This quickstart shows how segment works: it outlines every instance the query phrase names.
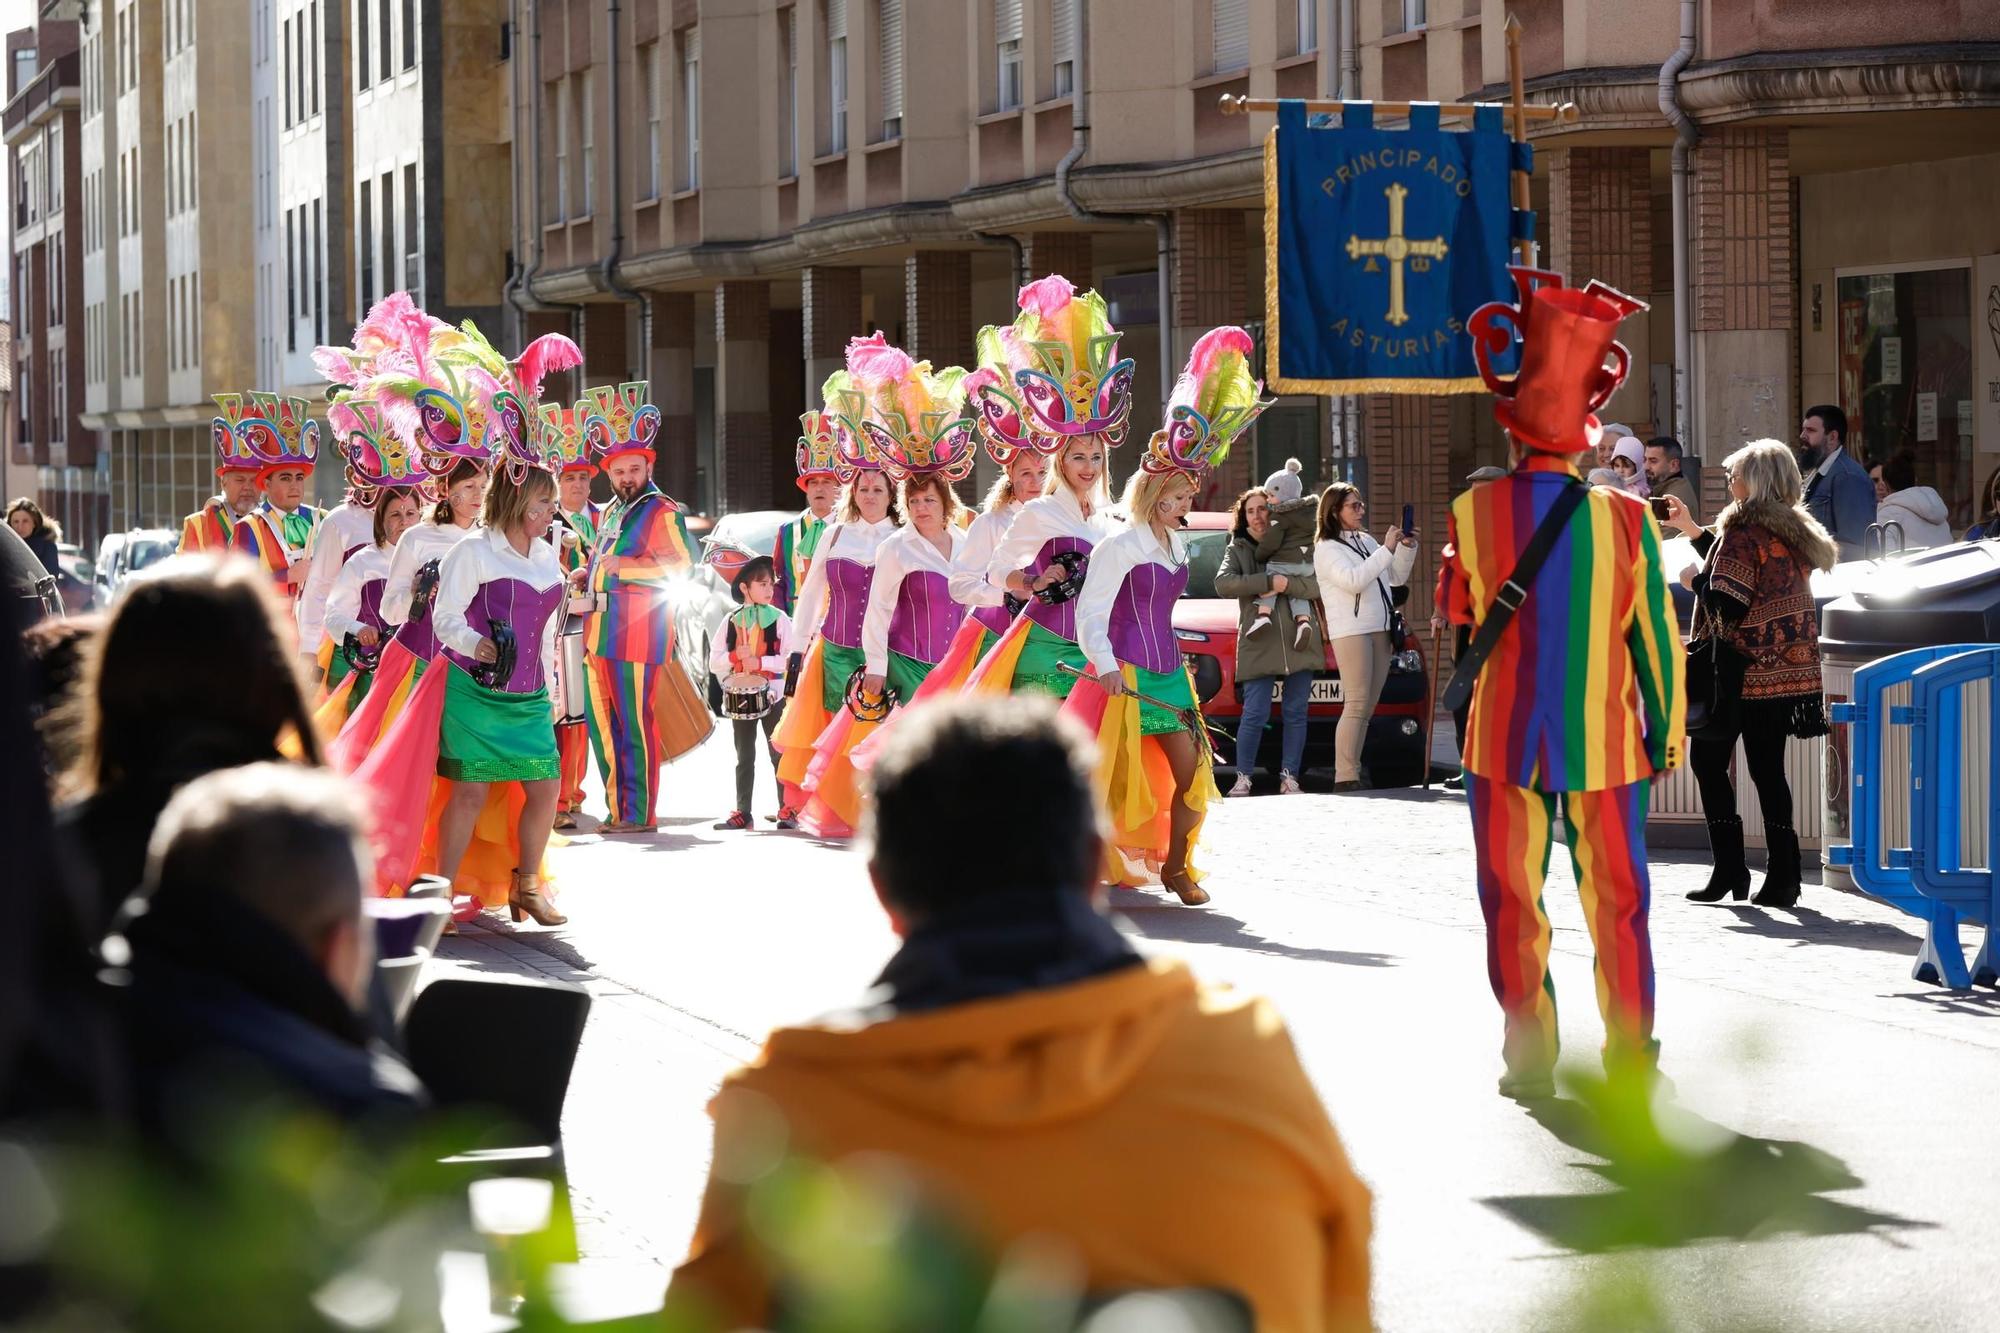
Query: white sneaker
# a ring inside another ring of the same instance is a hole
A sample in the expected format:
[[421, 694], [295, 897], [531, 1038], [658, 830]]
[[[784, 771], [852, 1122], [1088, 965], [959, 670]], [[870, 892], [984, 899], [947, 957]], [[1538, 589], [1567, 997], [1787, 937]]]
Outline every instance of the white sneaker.
[[1226, 795], [1231, 798], [1244, 797], [1251, 794], [1252, 786], [1250, 777], [1246, 774], [1239, 774], [1234, 784]]
[[1281, 795], [1292, 795], [1299, 794], [1302, 790], [1297, 778], [1288, 772], [1281, 772], [1280, 776], [1279, 791]]
[[1244, 632], [1246, 636], [1268, 627], [1271, 623], [1271, 616], [1253, 616], [1253, 624]]
[[1311, 621], [1301, 618], [1296, 624], [1294, 647], [1303, 648], [1307, 641], [1311, 627]]

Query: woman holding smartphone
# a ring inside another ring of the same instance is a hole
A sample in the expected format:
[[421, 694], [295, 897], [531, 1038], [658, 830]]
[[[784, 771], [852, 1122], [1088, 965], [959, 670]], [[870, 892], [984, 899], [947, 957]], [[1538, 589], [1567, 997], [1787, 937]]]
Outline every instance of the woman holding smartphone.
[[1367, 510], [1356, 486], [1344, 482], [1331, 484], [1321, 497], [1314, 569], [1343, 691], [1343, 707], [1336, 731], [1336, 792], [1358, 790], [1367, 785], [1360, 763], [1368, 725], [1386, 680], [1392, 648], [1390, 641], [1394, 602], [1391, 588], [1406, 586], [1415, 563], [1417, 532], [1391, 525], [1379, 544], [1363, 530]]

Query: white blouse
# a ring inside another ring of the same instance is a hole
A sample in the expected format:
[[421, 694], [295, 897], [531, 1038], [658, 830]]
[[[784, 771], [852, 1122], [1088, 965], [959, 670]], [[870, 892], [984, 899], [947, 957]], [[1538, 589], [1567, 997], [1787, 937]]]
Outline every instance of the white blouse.
[[862, 629], [862, 644], [869, 674], [887, 674], [889, 629], [903, 580], [910, 573], [935, 572], [949, 579], [966, 537], [960, 529], [947, 524], [945, 531], [951, 555], [944, 555], [912, 525], [900, 529], [880, 544], [875, 555], [875, 571]]
[[1074, 538], [1095, 547], [1121, 528], [1120, 522], [1101, 508], [1086, 518], [1072, 489], [1065, 484], [1052, 493], [1026, 503], [995, 547], [987, 569], [988, 585], [1004, 592], [1010, 575], [1029, 567], [1046, 542], [1062, 537]]
[[1388, 586], [1405, 586], [1414, 568], [1417, 547], [1412, 543], [1401, 544], [1393, 553], [1366, 533], [1355, 531], [1340, 539], [1321, 539], [1314, 546], [1313, 565], [1326, 617], [1329, 640], [1387, 630], [1390, 626], [1391, 601]]
[[318, 650], [323, 636], [340, 640], [324, 626], [324, 616], [333, 585], [342, 568], [346, 550], [359, 546], [372, 548], [374, 510], [343, 502], [327, 513], [316, 529], [310, 547], [310, 568], [296, 611], [301, 652], [312, 653]]
[[450, 523], [439, 524], [426, 520], [407, 528], [399, 539], [391, 559], [382, 599], [383, 618], [390, 626], [401, 626], [408, 618], [413, 580], [422, 566], [433, 560], [441, 560], [454, 546], [477, 530], [477, 525], [460, 528]]
[[807, 580], [794, 605], [793, 624], [803, 649], [817, 636], [827, 601], [827, 562], [836, 557], [868, 566], [875, 565], [879, 548], [899, 528], [894, 520], [886, 516], [873, 524], [861, 520], [851, 523], [838, 522], [823, 533], [812, 558]]
[[342, 643], [347, 635], [357, 633], [363, 626], [359, 618], [364, 587], [369, 580], [386, 578], [391, 556], [388, 551], [370, 544], [344, 562], [326, 600], [323, 622], [324, 632], [336, 645]]
[[970, 608], [997, 606], [1002, 604], [1005, 593], [988, 582], [988, 569], [998, 546], [1025, 505], [1017, 499], [998, 509], [978, 515], [964, 532], [949, 578], [949, 589], [953, 599]]
[[1163, 547], [1150, 524], [1131, 526], [1111, 536], [1093, 549], [1083, 588], [1078, 597], [1076, 621], [1079, 642], [1094, 672], [1100, 675], [1120, 669], [1108, 635], [1112, 611], [1129, 572], [1143, 564], [1154, 563], [1172, 570], [1187, 564], [1185, 544], [1179, 532], [1169, 530], [1167, 543]]
[[[487, 636], [467, 622], [466, 613], [482, 585], [502, 579], [515, 579], [539, 592], [567, 581], [553, 546], [543, 538], [534, 539], [526, 556], [517, 551], [503, 534], [480, 527], [468, 539], [454, 544], [442, 562], [431, 622], [440, 642], [466, 657], [474, 657], [479, 642]], [[561, 609], [559, 603], [543, 626], [539, 646], [545, 682], [553, 682], [557, 623]]]

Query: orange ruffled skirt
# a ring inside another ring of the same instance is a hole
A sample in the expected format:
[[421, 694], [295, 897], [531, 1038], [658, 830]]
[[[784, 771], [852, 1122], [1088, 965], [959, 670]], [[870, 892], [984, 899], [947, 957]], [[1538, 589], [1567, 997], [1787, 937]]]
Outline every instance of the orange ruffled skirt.
[[[1139, 702], [1133, 695], [1109, 696], [1092, 679], [1078, 680], [1060, 712], [1082, 724], [1097, 741], [1098, 762], [1093, 785], [1110, 830], [1101, 875], [1105, 882], [1130, 887], [1159, 882], [1159, 869], [1171, 860], [1171, 811], [1175, 785], [1168, 759], [1157, 738], [1143, 735]], [[1206, 747], [1199, 747], [1196, 774], [1184, 800], [1197, 817], [1187, 836], [1186, 863], [1188, 878], [1198, 883], [1203, 877], [1193, 861], [1209, 803], [1220, 799]], [[1135, 669], [1125, 664], [1122, 669], [1128, 685], [1137, 685]]]

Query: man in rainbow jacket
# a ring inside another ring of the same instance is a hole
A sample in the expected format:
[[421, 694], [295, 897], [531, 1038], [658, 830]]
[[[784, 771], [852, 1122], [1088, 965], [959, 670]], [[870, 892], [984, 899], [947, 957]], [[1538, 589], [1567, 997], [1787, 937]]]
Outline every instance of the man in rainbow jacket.
[[[1620, 320], [1645, 306], [1600, 284], [1571, 290], [1553, 273], [1514, 268], [1520, 304], [1489, 303], [1469, 323], [1478, 361], [1518, 462], [1511, 474], [1463, 493], [1453, 502], [1437, 602], [1452, 623], [1476, 627], [1469, 657], [1485, 661], [1473, 684], [1463, 758], [1491, 983], [1504, 1015], [1502, 1094], [1521, 1100], [1551, 1096], [1558, 1041], [1554, 992], [1549, 973], [1550, 924], [1539, 900], [1557, 829], [1570, 849], [1596, 958], [1607, 1070], [1652, 1073], [1656, 1052], [1645, 823], [1651, 778], [1679, 764], [1684, 745], [1684, 655], [1661, 563], [1660, 531], [1643, 501], [1609, 488], [1585, 489], [1572, 460], [1601, 434], [1594, 412], [1624, 380], [1628, 357], [1613, 339]], [[1503, 380], [1488, 363], [1514, 341], [1509, 324], [1522, 332], [1519, 374]], [[1538, 575], [1529, 578], [1522, 559], [1546, 519], [1553, 540]]]

